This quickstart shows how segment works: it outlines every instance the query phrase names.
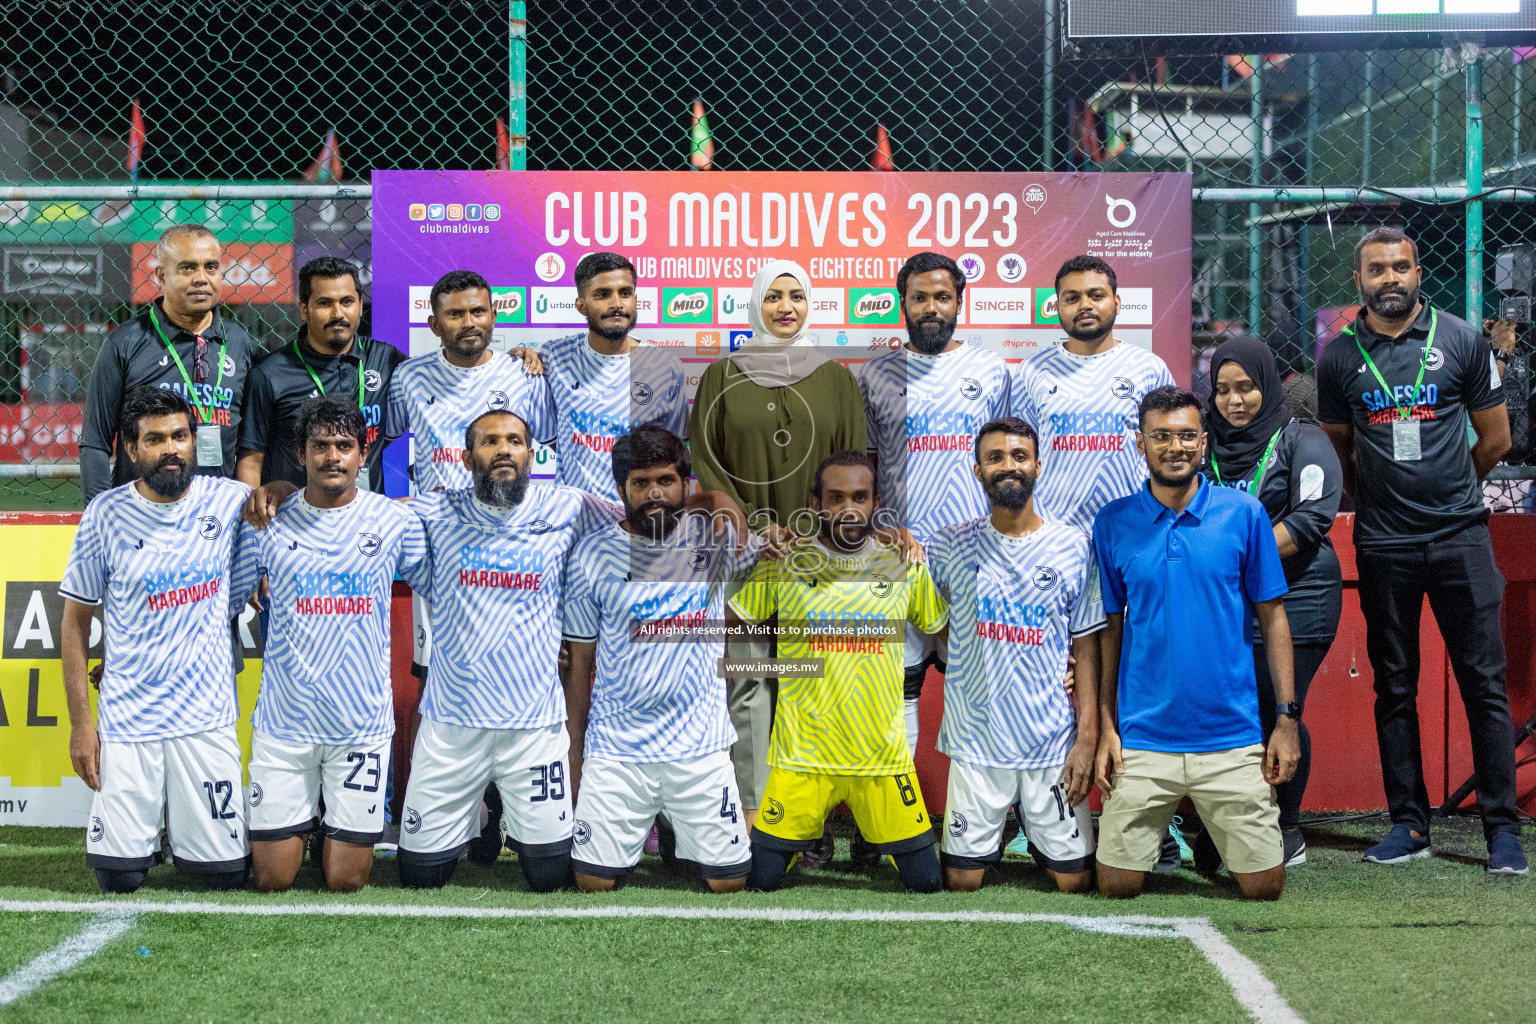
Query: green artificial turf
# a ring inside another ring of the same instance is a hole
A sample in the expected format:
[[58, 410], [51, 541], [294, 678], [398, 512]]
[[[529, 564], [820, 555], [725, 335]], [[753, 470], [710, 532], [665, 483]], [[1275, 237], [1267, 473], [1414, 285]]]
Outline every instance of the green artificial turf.
[[[832, 1021], [1237, 1022], [1249, 1019], [1216, 968], [1187, 940], [1099, 934], [1051, 923], [625, 919], [409, 919], [366, 917], [248, 917], [144, 913], [120, 939], [1, 1013], [0, 1021], [581, 1021]], [[393, 860], [377, 860], [373, 886], [353, 897], [325, 894], [317, 871], [306, 865], [293, 892], [279, 896], [208, 893], [160, 866], [136, 896], [116, 899], [124, 908], [147, 901], [192, 900], [242, 904], [327, 903], [524, 908], [631, 906], [779, 908], [839, 911], [971, 911], [1206, 918], [1265, 974], [1307, 1022], [1400, 1022], [1405, 1011], [1432, 1023], [1522, 1019], [1536, 947], [1536, 891], [1528, 879], [1489, 878], [1481, 868], [1482, 836], [1474, 822], [1435, 828], [1438, 856], [1391, 869], [1360, 863], [1360, 852], [1385, 826], [1379, 820], [1309, 828], [1309, 864], [1292, 871], [1283, 900], [1263, 905], [1243, 902], [1228, 879], [1206, 880], [1188, 871], [1153, 878], [1142, 898], [1126, 903], [1062, 895], [1027, 859], [1006, 861], [980, 893], [915, 896], [902, 891], [889, 867], [870, 877], [842, 871], [798, 872], [781, 893], [710, 897], [648, 857], [627, 888], [607, 896], [529, 894], [510, 853], [490, 870], [463, 864], [447, 889], [427, 893], [398, 889]], [[0, 828], [0, 900], [99, 899], [79, 830]], [[87, 915], [0, 913], [0, 977], [79, 930]]]

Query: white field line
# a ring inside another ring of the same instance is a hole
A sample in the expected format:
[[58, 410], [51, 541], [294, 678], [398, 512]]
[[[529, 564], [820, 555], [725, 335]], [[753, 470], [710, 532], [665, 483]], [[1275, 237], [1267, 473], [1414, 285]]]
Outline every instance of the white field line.
[[1095, 933], [1142, 938], [1184, 938], [1193, 943], [1230, 985], [1237, 1001], [1258, 1024], [1305, 1024], [1255, 963], [1240, 953], [1206, 918], [1129, 915], [1104, 916], [966, 911], [841, 911], [782, 908], [625, 906], [560, 907], [536, 909], [354, 903], [316, 904], [231, 904], [189, 901], [29, 901], [0, 899], [0, 912], [33, 913], [66, 912], [113, 912], [228, 915], [262, 917], [305, 916], [373, 917], [443, 919], [618, 919], [751, 920], [790, 923], [802, 922], [1054, 924]]
[[92, 956], [132, 927], [137, 915], [136, 908], [108, 905], [81, 930], [0, 980], [0, 1006], [12, 1004], [23, 998], [47, 982]]

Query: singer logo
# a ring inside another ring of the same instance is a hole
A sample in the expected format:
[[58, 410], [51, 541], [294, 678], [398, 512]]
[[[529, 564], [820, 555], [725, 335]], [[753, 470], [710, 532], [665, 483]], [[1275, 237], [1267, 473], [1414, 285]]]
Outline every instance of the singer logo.
[[851, 324], [895, 324], [899, 322], [899, 315], [897, 299], [894, 289], [857, 289], [850, 289], [850, 298], [852, 305]]
[[663, 291], [663, 323], [710, 323], [713, 303], [713, 297], [710, 289], [696, 289], [668, 288]]

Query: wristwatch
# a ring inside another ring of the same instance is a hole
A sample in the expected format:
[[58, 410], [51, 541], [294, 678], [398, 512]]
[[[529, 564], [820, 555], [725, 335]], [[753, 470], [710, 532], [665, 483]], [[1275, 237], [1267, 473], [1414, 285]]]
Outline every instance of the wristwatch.
[[1299, 721], [1302, 713], [1302, 709], [1299, 703], [1293, 701], [1291, 702], [1280, 703], [1276, 705], [1276, 711], [1277, 715], [1285, 715]]

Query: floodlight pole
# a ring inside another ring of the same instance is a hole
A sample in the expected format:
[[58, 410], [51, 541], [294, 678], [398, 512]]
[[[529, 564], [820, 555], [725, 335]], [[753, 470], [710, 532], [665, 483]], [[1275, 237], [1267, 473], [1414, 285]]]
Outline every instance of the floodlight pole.
[[510, 0], [509, 21], [509, 111], [508, 126], [510, 145], [508, 166], [512, 170], [525, 170], [527, 166], [526, 153], [527, 138], [526, 69], [526, 2], [522, 0]]
[[1465, 138], [1467, 194], [1472, 197], [1466, 204], [1466, 318], [1476, 329], [1481, 327], [1483, 315], [1483, 200], [1478, 197], [1484, 187], [1482, 89], [1481, 52], [1466, 64], [1466, 129]]

